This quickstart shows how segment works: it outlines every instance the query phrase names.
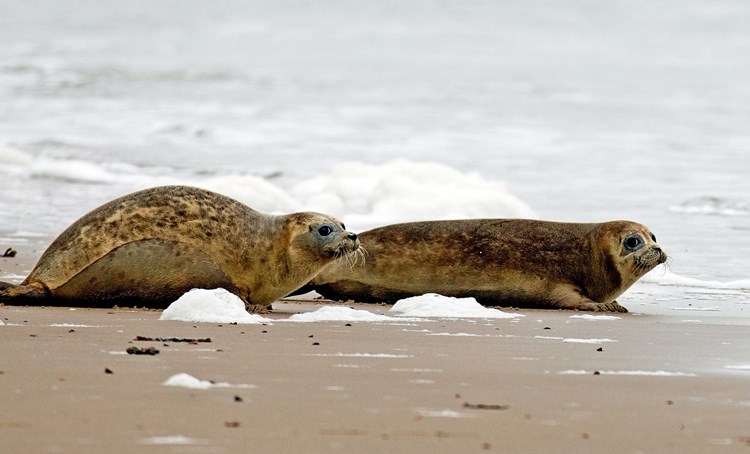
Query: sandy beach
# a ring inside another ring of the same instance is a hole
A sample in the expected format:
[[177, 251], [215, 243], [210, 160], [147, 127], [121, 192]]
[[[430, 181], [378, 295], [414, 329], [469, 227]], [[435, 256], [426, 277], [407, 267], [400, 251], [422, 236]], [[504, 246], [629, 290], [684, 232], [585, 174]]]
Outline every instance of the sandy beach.
[[[0, 408], [0, 435], [4, 452], [172, 452], [176, 453], [281, 452], [744, 452], [750, 449], [750, 400], [747, 326], [738, 325], [735, 319], [712, 318], [704, 322], [684, 321], [682, 317], [626, 314], [617, 319], [592, 319], [573, 317], [585, 314], [562, 311], [523, 311], [524, 317], [510, 320], [446, 319], [384, 323], [331, 322], [295, 323], [284, 321], [292, 313], [317, 309], [313, 303], [281, 302], [275, 304], [272, 323], [263, 325], [200, 324], [158, 320], [160, 311], [0, 307], [0, 382], [3, 396]], [[207, 390], [164, 385], [169, 378], [182, 373], [216, 384]], [[126, 354], [130, 347], [159, 349], [156, 355]], [[382, 313], [388, 306], [358, 306]], [[137, 342], [138, 335], [156, 340]]]

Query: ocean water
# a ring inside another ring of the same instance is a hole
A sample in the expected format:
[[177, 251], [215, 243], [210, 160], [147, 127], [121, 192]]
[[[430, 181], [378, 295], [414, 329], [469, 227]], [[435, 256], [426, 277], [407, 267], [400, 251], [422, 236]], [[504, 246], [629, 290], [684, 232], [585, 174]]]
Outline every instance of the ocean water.
[[[338, 215], [354, 230], [414, 219], [511, 216], [585, 222], [627, 218], [649, 225], [671, 257], [668, 271], [659, 270], [626, 295], [625, 304], [659, 312], [695, 308], [742, 316], [750, 307], [750, 26], [750, 3], [743, 0], [687, 1], [493, 1], [459, 2], [433, 0], [395, 1], [104, 1], [0, 0], [0, 249], [11, 247], [36, 258], [56, 234], [87, 211], [121, 194], [160, 184], [186, 183], [218, 190], [265, 212], [316, 210]], [[0, 277], [17, 281], [26, 270], [3, 268]]]

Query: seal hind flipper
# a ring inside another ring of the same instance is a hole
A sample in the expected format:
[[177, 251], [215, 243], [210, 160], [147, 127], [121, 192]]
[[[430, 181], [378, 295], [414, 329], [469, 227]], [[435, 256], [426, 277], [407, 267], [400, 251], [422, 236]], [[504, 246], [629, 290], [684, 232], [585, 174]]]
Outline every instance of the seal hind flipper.
[[231, 280], [209, 255], [194, 246], [180, 242], [160, 239], [149, 239], [127, 243], [113, 250], [81, 271], [59, 287], [50, 290], [54, 299], [70, 302], [80, 301], [88, 306], [108, 307], [118, 302], [156, 308], [164, 308], [183, 294], [193, 288], [211, 288], [222, 287], [234, 293], [235, 287]]
[[27, 304], [31, 304], [35, 301], [39, 302], [39, 300], [45, 299], [50, 295], [48, 290], [42, 283], [36, 283], [29, 285], [18, 285], [0, 281], [0, 302], [18, 302], [22, 301]]
[[12, 288], [16, 288], [20, 287], [20, 286], [6, 282], [0, 281], [0, 295], [3, 295], [3, 292], [8, 289]]

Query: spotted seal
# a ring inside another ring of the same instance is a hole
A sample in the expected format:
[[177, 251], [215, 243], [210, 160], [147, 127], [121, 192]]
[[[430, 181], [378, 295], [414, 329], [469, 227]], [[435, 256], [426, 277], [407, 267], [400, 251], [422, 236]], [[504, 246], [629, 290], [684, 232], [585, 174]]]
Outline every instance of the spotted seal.
[[7, 304], [68, 305], [107, 307], [116, 304], [163, 308], [192, 288], [224, 288], [242, 298], [249, 311], [257, 311], [306, 283], [324, 267], [339, 257], [354, 252], [359, 246], [357, 235], [347, 231], [339, 220], [322, 214], [307, 212], [279, 215], [262, 214], [231, 198], [206, 190], [184, 186], [164, 186], [136, 192], [107, 203], [85, 215], [60, 234], [42, 255], [28, 277], [19, 285], [0, 284], [0, 300]]
[[314, 290], [329, 299], [392, 303], [402, 298], [429, 293], [458, 297], [474, 297], [483, 305], [627, 312], [615, 299], [647, 272], [665, 261], [667, 257], [648, 228], [635, 222], [617, 221], [598, 223], [569, 223], [516, 219], [477, 219], [469, 220], [415, 222], [386, 226], [361, 233], [359, 237], [366, 254], [366, 263], [354, 266], [349, 262], [340, 260], [329, 265], [301, 291]]

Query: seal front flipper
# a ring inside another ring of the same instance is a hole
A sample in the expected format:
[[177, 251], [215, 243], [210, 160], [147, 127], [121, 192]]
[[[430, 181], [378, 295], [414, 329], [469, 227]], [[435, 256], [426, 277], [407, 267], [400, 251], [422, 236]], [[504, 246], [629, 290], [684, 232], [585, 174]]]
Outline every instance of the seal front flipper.
[[577, 289], [566, 286], [558, 288], [554, 293], [555, 298], [551, 306], [562, 309], [570, 309], [583, 311], [602, 312], [619, 312], [626, 313], [628, 310], [615, 301], [604, 303], [594, 301], [584, 295]]

